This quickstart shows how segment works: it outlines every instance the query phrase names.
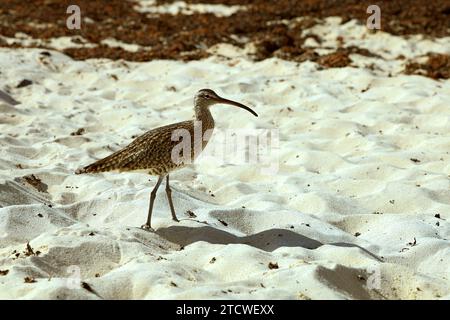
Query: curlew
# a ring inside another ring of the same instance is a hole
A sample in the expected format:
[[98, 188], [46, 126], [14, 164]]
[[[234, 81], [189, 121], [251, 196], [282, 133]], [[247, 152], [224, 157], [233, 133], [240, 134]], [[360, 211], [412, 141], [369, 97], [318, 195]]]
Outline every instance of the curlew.
[[[247, 110], [254, 115], [258, 116], [252, 109], [240, 103], [223, 98], [210, 89], [201, 89], [195, 96], [194, 101], [195, 119], [176, 123], [156, 128], [145, 133], [135, 139], [126, 147], [104, 158], [76, 171], [76, 174], [105, 172], [110, 171], [121, 171], [146, 170], [149, 174], [159, 176], [156, 184], [150, 194], [147, 222], [141, 228], [151, 229], [151, 221], [153, 206], [157, 191], [164, 178], [166, 178], [166, 193], [173, 221], [178, 221], [173, 204], [169, 182], [169, 173], [185, 166], [195, 159], [206, 146], [214, 128], [214, 120], [209, 109], [213, 104], [227, 104]], [[181, 143], [177, 140], [183, 140], [180, 152], [176, 152]]]

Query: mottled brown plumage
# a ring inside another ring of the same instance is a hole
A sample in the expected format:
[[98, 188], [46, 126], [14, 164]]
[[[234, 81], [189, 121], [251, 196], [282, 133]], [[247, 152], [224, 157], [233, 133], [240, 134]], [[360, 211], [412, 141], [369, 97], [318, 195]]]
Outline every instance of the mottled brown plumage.
[[190, 134], [193, 139], [194, 135], [194, 120], [190, 121], [186, 121], [168, 125], [151, 130], [138, 137], [126, 147], [116, 152], [81, 169], [76, 173], [92, 173], [112, 171], [116, 170], [121, 171], [146, 170], [152, 175], [164, 175], [187, 164], [185, 163], [175, 163], [171, 158], [172, 151], [175, 146], [181, 142], [177, 141], [172, 141], [171, 137], [174, 130], [181, 129], [186, 129]]
[[104, 172], [117, 170], [119, 171], [148, 170], [149, 174], [159, 176], [157, 183], [151, 194], [147, 223], [142, 227], [151, 229], [151, 217], [154, 199], [156, 196], [156, 192], [164, 177], [167, 175], [166, 190], [173, 219], [178, 222], [173, 206], [169, 184], [169, 173], [174, 170], [185, 166], [195, 159], [206, 146], [214, 128], [214, 120], [209, 110], [210, 106], [220, 103], [232, 105], [245, 109], [257, 116], [253, 110], [239, 103], [219, 97], [213, 90], [203, 89], [196, 94], [194, 101], [195, 109], [195, 120], [179, 122], [151, 130], [138, 137], [124, 148], [75, 172], [78, 174]]

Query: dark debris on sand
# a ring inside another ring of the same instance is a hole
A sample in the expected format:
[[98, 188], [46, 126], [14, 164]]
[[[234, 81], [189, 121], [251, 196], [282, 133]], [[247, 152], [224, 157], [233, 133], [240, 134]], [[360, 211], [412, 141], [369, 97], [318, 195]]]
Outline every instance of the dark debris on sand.
[[405, 72], [407, 74], [423, 75], [435, 79], [450, 79], [450, 55], [442, 54], [429, 53], [427, 56], [427, 62], [423, 63], [411, 62], [406, 65]]
[[33, 174], [25, 176], [22, 176], [24, 177], [18, 179], [19, 181], [22, 179], [36, 189], [37, 191], [47, 193], [48, 191], [48, 185], [42, 182], [40, 178], [37, 177]]
[[[186, 0], [187, 3], [203, 3], [233, 5], [237, 4], [246, 6], [247, 10], [241, 10], [228, 17], [218, 17], [209, 13], [179, 14], [174, 16], [169, 14], [150, 15], [136, 11], [131, 0], [79, 0], [75, 3], [80, 6], [83, 20], [81, 30], [69, 30], [66, 26], [66, 8], [74, 2], [67, 0], [34, 0], [25, 2], [21, 0], [1, 0], [0, 5], [0, 35], [14, 37], [17, 32], [22, 32], [34, 38], [47, 39], [64, 36], [81, 36], [89, 42], [97, 44], [95, 48], [68, 48], [62, 51], [75, 59], [101, 58], [122, 59], [133, 61], [148, 61], [154, 59], [197, 60], [208, 56], [207, 48], [219, 43], [229, 43], [241, 47], [250, 42], [256, 45], [255, 61], [273, 57], [300, 62], [307, 60], [315, 61], [323, 67], [343, 67], [351, 64], [350, 53], [371, 54], [359, 48], [340, 48], [335, 52], [320, 57], [312, 49], [304, 46], [305, 39], [314, 35], [302, 35], [302, 30], [314, 26], [319, 19], [331, 16], [340, 16], [343, 23], [355, 18], [365, 25], [368, 15], [365, 10], [374, 1], [347, 0]], [[382, 9], [382, 31], [397, 35], [408, 35], [421, 34], [433, 37], [450, 36], [450, 1], [446, 0], [381, 0], [376, 2]], [[448, 78], [448, 56], [431, 57], [428, 66], [410, 64], [406, 71], [413, 73], [420, 69], [425, 69], [425, 75], [435, 78]], [[148, 47], [133, 53], [120, 48], [102, 45], [101, 40], [112, 38], [123, 42]], [[298, 17], [309, 17], [288, 26], [280, 20], [292, 20]], [[21, 47], [17, 44], [9, 45], [0, 39], [0, 46], [9, 47]], [[166, 0], [158, 0], [158, 5], [173, 2]]]

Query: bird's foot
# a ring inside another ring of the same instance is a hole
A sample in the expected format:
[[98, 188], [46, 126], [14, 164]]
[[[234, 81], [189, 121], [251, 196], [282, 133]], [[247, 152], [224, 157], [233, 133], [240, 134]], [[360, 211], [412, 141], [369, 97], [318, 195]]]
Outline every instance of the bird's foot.
[[176, 222], [180, 222], [180, 221], [175, 215], [174, 217], [173, 215], [172, 220]]
[[143, 225], [142, 224], [141, 229], [149, 231], [154, 231], [154, 229], [147, 223]]

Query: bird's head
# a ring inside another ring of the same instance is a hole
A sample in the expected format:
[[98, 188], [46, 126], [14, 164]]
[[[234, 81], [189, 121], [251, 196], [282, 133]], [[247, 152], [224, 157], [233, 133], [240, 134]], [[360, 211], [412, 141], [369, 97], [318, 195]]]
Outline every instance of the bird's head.
[[259, 116], [252, 109], [240, 103], [230, 100], [221, 97], [212, 90], [210, 89], [200, 89], [195, 96], [194, 101], [194, 105], [202, 108], [211, 106], [215, 104], [226, 104], [235, 106], [247, 110], [255, 116]]

